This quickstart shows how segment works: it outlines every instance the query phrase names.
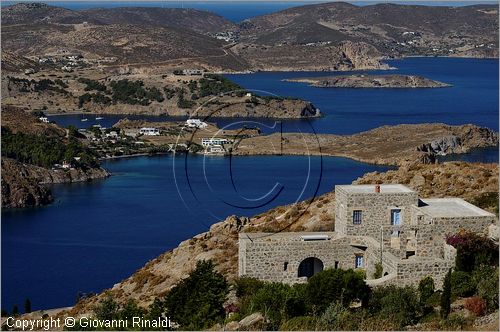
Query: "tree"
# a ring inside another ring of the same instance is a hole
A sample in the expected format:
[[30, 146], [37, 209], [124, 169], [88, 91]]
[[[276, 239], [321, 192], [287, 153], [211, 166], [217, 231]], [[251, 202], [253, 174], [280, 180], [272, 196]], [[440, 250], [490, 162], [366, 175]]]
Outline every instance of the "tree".
[[14, 305], [12, 311], [12, 315], [14, 316], [18, 316], [19, 314], [19, 310], [17, 305]]
[[442, 291], [440, 304], [441, 306], [441, 315], [443, 318], [447, 318], [451, 310], [451, 293], [452, 289], [451, 284], [451, 277], [452, 271], [450, 268], [444, 279], [443, 286], [443, 291]]
[[381, 263], [379, 262], [375, 264], [375, 270], [373, 276], [374, 279], [377, 279], [382, 277], [383, 275], [383, 267]]
[[423, 278], [419, 283], [418, 289], [419, 293], [420, 303], [422, 306], [425, 306], [428, 299], [433, 295], [435, 291], [435, 287], [433, 278], [430, 276]]
[[206, 329], [218, 322], [223, 320], [225, 316], [225, 312], [223, 306], [226, 296], [229, 290], [228, 284], [224, 276], [214, 270], [214, 264], [210, 261], [199, 261], [196, 266], [195, 270], [191, 272], [189, 276], [177, 284], [167, 295], [164, 301], [167, 314], [172, 320], [181, 325], [182, 329], [193, 330]]
[[27, 313], [31, 313], [32, 309], [31, 308], [31, 303], [29, 299], [30, 298], [26, 298], [24, 305], [24, 312]]

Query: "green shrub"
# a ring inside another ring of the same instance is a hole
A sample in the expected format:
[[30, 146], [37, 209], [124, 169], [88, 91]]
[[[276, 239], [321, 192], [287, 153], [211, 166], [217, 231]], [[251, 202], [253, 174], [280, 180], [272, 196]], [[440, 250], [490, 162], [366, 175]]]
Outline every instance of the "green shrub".
[[[498, 297], [499, 291], [499, 271], [498, 267], [490, 270], [491, 272], [482, 278], [480, 280], [477, 285], [477, 294], [486, 301], [487, 307], [488, 312], [492, 312], [499, 308], [499, 301]], [[482, 269], [483, 274], [487, 268]]]
[[315, 317], [307, 316], [297, 316], [283, 322], [280, 326], [279, 330], [286, 331], [311, 331], [315, 330], [316, 326], [316, 321], [317, 321]]
[[471, 274], [467, 272], [461, 271], [453, 271], [451, 275], [451, 282], [452, 296], [453, 298], [462, 297], [466, 297], [470, 296], [474, 294], [476, 289], [476, 286], [473, 281]]
[[264, 282], [255, 278], [249, 277], [241, 277], [235, 280], [235, 282], [236, 296], [241, 298], [242, 297], [251, 295], [255, 294], [258, 290], [264, 286], [265, 284]]
[[297, 290], [288, 285], [280, 283], [267, 283], [251, 297], [250, 305], [252, 310], [244, 310], [254, 312], [260, 311], [270, 322], [270, 327], [273, 329], [277, 329], [284, 320], [291, 318], [293, 314], [303, 315], [305, 312], [299, 312], [290, 306], [293, 300], [293, 305], [304, 307], [304, 304], [298, 304], [301, 300], [298, 296]]
[[305, 298], [310, 310], [313, 312], [323, 313], [332, 302], [340, 301], [345, 306], [350, 305], [353, 300], [361, 300], [364, 305], [366, 305], [370, 292], [370, 289], [363, 280], [363, 276], [351, 269], [347, 270], [337, 269], [326, 269], [316, 274], [309, 279], [305, 291]]
[[457, 313], [451, 313], [446, 319], [441, 322], [440, 327], [441, 330], [467, 330], [467, 327], [471, 325], [471, 320]]
[[377, 314], [380, 318], [393, 321], [399, 328], [416, 323], [418, 317], [421, 313], [421, 309], [417, 290], [411, 286], [403, 287], [389, 286], [387, 287], [377, 288], [372, 293], [369, 303], [369, 308], [373, 314]]
[[418, 289], [419, 293], [420, 304], [423, 306], [427, 305], [427, 302], [429, 298], [433, 295], [435, 291], [435, 287], [433, 278], [430, 276], [426, 276], [428, 277], [423, 278], [419, 283]]
[[214, 270], [214, 264], [210, 261], [199, 261], [196, 266], [195, 270], [191, 272], [189, 276], [178, 283], [166, 296], [164, 300], [164, 304], [168, 315], [172, 320], [181, 325], [182, 329], [193, 330], [206, 329], [218, 322], [222, 322], [225, 315], [223, 304], [229, 289], [226, 279], [219, 273]]
[[375, 271], [373, 277], [375, 279], [381, 278], [383, 275], [383, 267], [381, 263], [379, 262], [375, 264]]
[[343, 327], [347, 324], [345, 324], [350, 318], [349, 308], [347, 308], [339, 302], [332, 302], [320, 317], [318, 323], [318, 327], [323, 330], [343, 330]]

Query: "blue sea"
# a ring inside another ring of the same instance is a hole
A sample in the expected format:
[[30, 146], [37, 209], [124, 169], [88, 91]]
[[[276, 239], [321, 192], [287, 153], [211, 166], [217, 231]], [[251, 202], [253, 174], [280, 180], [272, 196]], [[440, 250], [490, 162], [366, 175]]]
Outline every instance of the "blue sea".
[[[470, 123], [490, 128], [498, 131], [499, 89], [499, 64], [497, 59], [431, 58], [418, 57], [387, 61], [390, 66], [397, 69], [386, 71], [359, 71], [354, 73], [363, 74], [390, 74], [394, 73], [418, 75], [451, 84], [451, 87], [430, 89], [353, 89], [323, 88], [311, 87], [305, 83], [285, 82], [284, 79], [303, 77], [338, 75], [350, 75], [354, 72], [260, 72], [249, 74], [225, 75], [230, 79], [256, 94], [286, 96], [299, 98], [310, 101], [322, 111], [323, 117], [314, 119], [282, 121], [284, 131], [295, 132], [310, 132], [336, 134], [352, 134], [372, 129], [384, 125], [408, 124], [438, 122], [454, 125], [466, 124]], [[111, 126], [124, 116], [104, 116], [104, 120], [95, 120], [95, 116], [87, 115], [88, 121], [82, 122], [82, 115], [57, 115], [49, 118], [62, 126], [74, 125], [80, 128], [85, 128], [95, 124], [100, 124], [106, 127]], [[281, 128], [274, 119], [246, 119], [249, 126], [258, 126], [265, 132], [279, 131]], [[183, 118], [173, 118], [162, 116], [126, 116], [132, 119], [146, 119], [152, 121], [181, 120]], [[209, 119], [222, 127], [243, 119], [215, 119]]]
[[[98, 292], [126, 278], [152, 258], [176, 246], [182, 241], [208, 229], [211, 224], [233, 214], [251, 216], [279, 205], [287, 204], [330, 191], [335, 184], [346, 184], [369, 171], [386, 171], [387, 167], [370, 165], [342, 158], [274, 156], [237, 157], [233, 158], [193, 156], [169, 156], [122, 159], [105, 162], [103, 166], [114, 174], [108, 179], [90, 183], [53, 186], [56, 203], [45, 207], [15, 211], [2, 211], [2, 307], [10, 311], [14, 304], [20, 305], [29, 297], [34, 309], [68, 306], [73, 305], [78, 293]], [[410, 58], [389, 62], [400, 73], [417, 74], [452, 84], [452, 88], [407, 90], [391, 89], [326, 89], [310, 87], [301, 83], [283, 82], [284, 78], [335, 74], [340, 75], [345, 73], [301, 73], [275, 72], [228, 76], [246, 88], [307, 99], [320, 108], [325, 117], [309, 121], [284, 121], [284, 131], [316, 131], [322, 133], [349, 134], [388, 124], [438, 122], [457, 124], [472, 123], [498, 130], [498, 60], [430, 58]], [[467, 159], [499, 162], [495, 148], [471, 152]], [[80, 115], [51, 117], [60, 125], [81, 124]], [[109, 126], [120, 118], [103, 119]], [[275, 122], [254, 119], [266, 126]], [[231, 119], [219, 120], [222, 124], [235, 121]]]

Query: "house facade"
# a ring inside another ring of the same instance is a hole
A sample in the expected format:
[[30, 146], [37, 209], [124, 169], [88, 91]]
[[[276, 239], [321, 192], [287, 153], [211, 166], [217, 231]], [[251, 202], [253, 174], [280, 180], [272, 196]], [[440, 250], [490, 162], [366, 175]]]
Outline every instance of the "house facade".
[[[454, 248], [446, 244], [446, 236], [465, 230], [487, 235], [491, 229], [496, 227], [496, 216], [458, 198], [420, 199], [416, 192], [402, 185], [394, 184], [385, 185], [343, 185], [335, 187], [335, 226], [331, 232], [309, 233], [292, 232], [268, 233], [239, 233], [239, 274], [265, 280], [291, 283], [304, 282], [315, 273], [326, 268], [365, 269], [368, 283], [374, 286], [392, 284], [405, 285], [418, 283], [424, 276], [432, 276], [439, 288], [448, 269], [454, 266], [456, 252]], [[383, 276], [377, 279], [372, 278], [377, 264], [382, 264]]]

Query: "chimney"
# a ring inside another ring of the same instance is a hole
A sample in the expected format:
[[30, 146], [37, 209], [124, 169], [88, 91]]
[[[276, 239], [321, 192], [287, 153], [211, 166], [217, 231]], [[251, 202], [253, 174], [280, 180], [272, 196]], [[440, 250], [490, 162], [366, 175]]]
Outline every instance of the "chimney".
[[375, 191], [376, 193], [380, 193], [381, 189], [380, 185], [377, 184], [375, 187]]

